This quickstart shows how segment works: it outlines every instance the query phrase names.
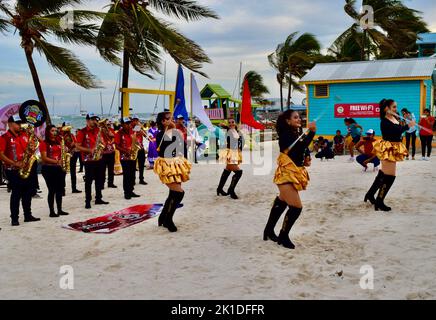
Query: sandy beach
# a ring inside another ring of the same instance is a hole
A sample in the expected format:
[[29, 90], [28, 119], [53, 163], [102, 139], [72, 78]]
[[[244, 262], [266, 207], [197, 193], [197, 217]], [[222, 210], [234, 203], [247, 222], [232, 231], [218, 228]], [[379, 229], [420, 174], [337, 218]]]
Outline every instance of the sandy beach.
[[[116, 177], [117, 189], [103, 190], [104, 199], [111, 202], [109, 206], [95, 206], [90, 210], [84, 210], [84, 194], [72, 194], [68, 178], [64, 208], [71, 216], [53, 219], [48, 217], [45, 181], [40, 177], [43, 199], [33, 199], [33, 213], [43, 221], [29, 224], [22, 223], [20, 227], [11, 227], [9, 219], [9, 195], [4, 188], [0, 190], [1, 215], [0, 220], [0, 299], [300, 299], [436, 299], [436, 233], [434, 228], [436, 224], [435, 157], [429, 161], [405, 161], [398, 165], [398, 177], [385, 202], [394, 208], [390, 213], [375, 212], [372, 206], [363, 203], [363, 196], [373, 180], [375, 172], [362, 173], [358, 163], [347, 163], [348, 155], [326, 162], [313, 159], [310, 170], [311, 182], [308, 190], [302, 194], [304, 210], [291, 235], [297, 246], [296, 250], [288, 250], [272, 242], [263, 242], [262, 233], [271, 205], [278, 191], [272, 182], [273, 170], [267, 175], [254, 175], [250, 165], [243, 164], [244, 174], [237, 189], [240, 201], [217, 197], [215, 191], [222, 169], [221, 165], [194, 165], [190, 181], [184, 185], [186, 195], [183, 208], [176, 211], [175, 222], [180, 231], [171, 235], [166, 229], [157, 227], [157, 219], [152, 219], [109, 235], [86, 234], [60, 228], [64, 224], [81, 221], [140, 203], [162, 203], [168, 192], [151, 170], [145, 176], [148, 186], [136, 186], [135, 191], [143, 197], [130, 201], [122, 197], [122, 177]], [[68, 264], [74, 268], [74, 290], [64, 290], [59, 287], [60, 267]], [[360, 268], [368, 264], [374, 268], [374, 290], [364, 290], [359, 286]], [[83, 181], [79, 173], [79, 189], [84, 190]], [[277, 143], [273, 142], [274, 160], [277, 154]]]

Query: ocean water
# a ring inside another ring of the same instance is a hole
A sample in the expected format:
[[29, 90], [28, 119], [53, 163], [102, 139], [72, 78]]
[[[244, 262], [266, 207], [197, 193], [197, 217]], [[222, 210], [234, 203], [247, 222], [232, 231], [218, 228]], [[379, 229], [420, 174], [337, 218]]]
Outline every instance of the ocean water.
[[[68, 115], [64, 116], [52, 116], [52, 120], [53, 124], [57, 125], [61, 125], [64, 122], [69, 122], [73, 128], [74, 129], [80, 129], [85, 127], [86, 125], [86, 121], [85, 117], [74, 115]], [[143, 121], [147, 121], [154, 120], [156, 116], [151, 115], [153, 114], [145, 113], [137, 113], [138, 117]], [[102, 116], [98, 115], [102, 118], [106, 118], [120, 121], [120, 115], [116, 116], [112, 115], [113, 116], [105, 115]]]

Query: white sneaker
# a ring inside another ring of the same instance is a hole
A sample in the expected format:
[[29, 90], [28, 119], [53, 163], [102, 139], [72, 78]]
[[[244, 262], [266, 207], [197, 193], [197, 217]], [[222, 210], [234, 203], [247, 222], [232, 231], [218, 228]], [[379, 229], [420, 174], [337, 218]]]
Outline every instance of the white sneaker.
[[426, 161], [426, 157], [422, 157], [421, 159], [422, 161]]
[[429, 157], [425, 157], [424, 160], [426, 161], [430, 161], [430, 158]]
[[350, 157], [348, 160], [348, 162], [354, 162], [355, 158], [354, 160], [354, 157]]

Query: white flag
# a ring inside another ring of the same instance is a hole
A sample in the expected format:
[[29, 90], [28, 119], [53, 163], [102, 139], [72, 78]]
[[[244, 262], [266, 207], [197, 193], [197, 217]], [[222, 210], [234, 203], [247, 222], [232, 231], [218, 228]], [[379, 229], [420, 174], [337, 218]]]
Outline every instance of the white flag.
[[192, 75], [192, 82], [191, 86], [192, 94], [191, 92], [192, 98], [192, 114], [199, 119], [201, 123], [205, 125], [210, 131], [214, 130], [214, 127], [209, 118], [203, 106], [199, 89], [198, 88], [194, 75]]

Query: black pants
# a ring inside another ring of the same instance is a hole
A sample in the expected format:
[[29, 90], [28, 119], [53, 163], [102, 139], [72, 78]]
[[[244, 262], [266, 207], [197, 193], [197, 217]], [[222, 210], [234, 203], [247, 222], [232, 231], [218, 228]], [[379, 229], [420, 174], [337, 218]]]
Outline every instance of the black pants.
[[406, 132], [406, 136], [405, 134], [406, 140], [406, 147], [408, 151], [411, 143], [412, 147], [412, 157], [415, 157], [416, 151], [416, 131], [411, 133]]
[[36, 160], [33, 164], [29, 177], [29, 178], [31, 182], [31, 192], [32, 196], [35, 196], [40, 188], [39, 186], [38, 173], [38, 163]]
[[432, 142], [433, 136], [420, 136], [422, 152], [422, 157], [425, 157], [427, 150], [427, 157], [429, 157], [431, 156], [432, 146]]
[[134, 188], [134, 185], [136, 177], [136, 161], [128, 160], [122, 160], [121, 163], [123, 171], [123, 187], [124, 193], [125, 195], [129, 195], [133, 192]]
[[66, 174], [60, 166], [54, 166], [44, 165], [42, 168], [42, 175], [46, 182], [48, 190], [48, 199], [47, 197], [50, 213], [54, 213], [54, 200], [56, 199], [57, 208], [58, 212], [62, 211], [62, 201], [63, 191], [65, 187], [65, 180]]
[[32, 195], [34, 184], [31, 179], [31, 176], [26, 179], [21, 179], [19, 175], [18, 170], [6, 170], [5, 172], [11, 189], [10, 206], [11, 217], [12, 221], [18, 221], [19, 214], [19, 210], [20, 200], [22, 203], [23, 210], [25, 218], [32, 215], [31, 208]]
[[82, 172], [83, 172], [84, 168], [84, 161], [82, 160], [81, 153], [79, 152], [77, 152], [78, 154], [79, 165], [80, 165], [79, 171]]
[[95, 200], [102, 200], [102, 188], [103, 184], [102, 169], [103, 163], [100, 159], [100, 161], [89, 161], [84, 163], [85, 171], [85, 190], [86, 202], [89, 203], [92, 198], [91, 190], [93, 180], [94, 181], [95, 187], [95, 194], [96, 192]]
[[77, 160], [81, 159], [81, 155], [80, 152], [74, 152], [70, 160], [70, 170], [71, 182], [71, 186], [73, 191], [77, 189], [77, 176], [76, 174], [77, 170], [76, 166], [77, 164]]
[[114, 172], [115, 156], [115, 152], [107, 154], [103, 154], [103, 164], [104, 162], [103, 171], [103, 187], [106, 180], [106, 169], [107, 167], [108, 186], [113, 185], [114, 183]]
[[[145, 155], [145, 151], [146, 150], [143, 149], [139, 150], [137, 157], [139, 172], [139, 180], [142, 181], [144, 180], [144, 172], [146, 156]], [[136, 168], [135, 169], [136, 171]]]

